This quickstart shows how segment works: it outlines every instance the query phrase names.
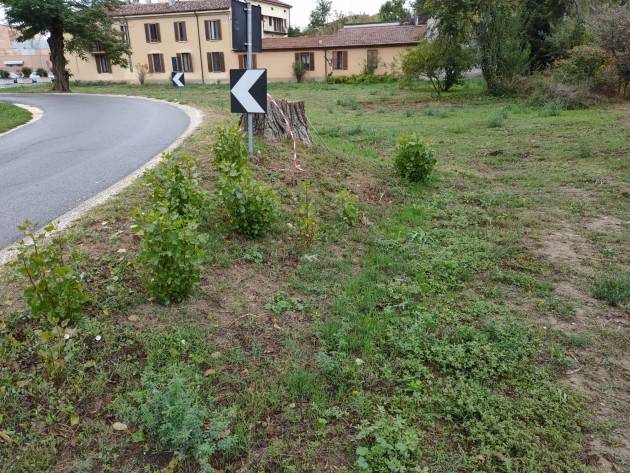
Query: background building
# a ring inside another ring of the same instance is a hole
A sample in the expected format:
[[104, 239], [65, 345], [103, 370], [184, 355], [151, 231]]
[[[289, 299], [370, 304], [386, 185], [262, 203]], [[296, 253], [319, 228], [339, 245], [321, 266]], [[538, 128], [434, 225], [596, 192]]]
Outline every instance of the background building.
[[0, 24], [0, 69], [11, 72], [19, 72], [22, 67], [29, 67], [34, 71], [39, 68], [51, 70], [50, 53], [47, 42], [45, 37], [39, 36], [31, 40], [23, 42], [17, 41], [18, 32], [6, 25]]
[[[184, 72], [188, 83], [212, 83], [229, 81], [229, 69], [245, 68], [246, 54], [232, 50], [230, 0], [181, 0], [145, 4], [133, 3], [122, 6], [112, 14], [132, 51], [129, 61], [131, 67], [127, 69], [112, 65], [107, 55], [96, 46], [92, 54], [85, 60], [75, 56], [68, 57], [68, 67], [74, 80], [138, 82], [139, 73], [146, 72], [145, 80], [149, 83], [167, 83], [174, 71]], [[255, 54], [254, 67], [267, 68], [269, 80], [282, 81], [294, 80], [293, 64], [299, 60], [306, 65], [306, 80], [324, 80], [329, 76], [359, 74], [367, 71], [377, 74], [392, 73], [397, 67], [401, 54], [418, 43], [426, 33], [426, 25], [390, 23], [363, 25], [349, 25], [331, 35], [290, 38], [287, 34], [290, 24], [291, 6], [278, 0], [262, 0], [253, 3], [262, 7], [263, 51]]]

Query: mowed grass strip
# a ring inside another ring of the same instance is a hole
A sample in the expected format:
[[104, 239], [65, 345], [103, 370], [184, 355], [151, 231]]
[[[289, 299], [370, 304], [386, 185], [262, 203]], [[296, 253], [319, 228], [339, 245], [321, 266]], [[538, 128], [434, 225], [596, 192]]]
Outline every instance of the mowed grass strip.
[[[219, 216], [207, 226], [209, 262], [204, 266], [201, 288], [185, 303], [166, 308], [150, 301], [134, 266], [137, 243], [129, 229], [131, 208], [146, 206], [147, 192], [141, 182], [93, 213], [74, 232], [76, 249], [85, 256], [80, 265], [95, 302], [78, 330], [63, 344], [44, 343], [22, 302], [16, 282], [3, 278], [0, 301], [0, 428], [11, 440], [0, 444], [0, 455], [9, 471], [156, 471], [169, 465], [176, 471], [197, 471], [190, 460], [175, 462], [172, 442], [182, 425], [220, 426], [225, 448], [212, 455], [212, 466], [231, 472], [384, 471], [485, 472], [600, 471], [599, 455], [622, 468], [628, 461], [616, 438], [623, 430], [628, 385], [619, 374], [630, 341], [622, 319], [627, 303], [617, 285], [600, 283], [628, 266], [626, 221], [630, 221], [627, 193], [630, 148], [623, 114], [616, 106], [547, 114], [541, 105], [484, 97], [479, 82], [469, 82], [451, 94], [434, 97], [426, 84], [404, 89], [395, 85], [272, 84], [273, 96], [305, 100], [317, 146], [299, 150], [304, 174], [292, 168], [289, 145], [260, 144], [260, 153], [253, 162], [258, 178], [272, 183], [282, 202], [282, 216], [271, 235], [252, 242], [233, 235]], [[215, 125], [225, 118], [229, 95], [226, 86], [190, 86], [182, 98], [214, 117], [177, 152], [198, 156], [206, 188], [213, 189], [214, 175], [209, 149]], [[392, 158], [399, 135], [416, 132], [432, 144], [439, 159], [433, 180], [414, 186], [394, 176]], [[302, 181], [308, 181], [321, 230], [313, 247], [304, 249], [294, 228]], [[169, 86], [76, 85], [75, 91], [137, 94], [177, 101], [177, 92]], [[360, 224], [350, 227], [339, 214], [337, 194], [348, 189], [360, 198]], [[172, 407], [164, 417], [141, 407], [152, 399]], [[62, 360], [63, 377], [55, 381], [47, 375], [47, 364]], [[488, 120], [498, 109], [507, 112], [501, 126], [489, 127]], [[124, 423], [128, 430], [113, 430], [114, 423]]]
[[0, 133], [3, 133], [27, 122], [32, 118], [31, 112], [11, 104], [4, 103], [0, 103]]

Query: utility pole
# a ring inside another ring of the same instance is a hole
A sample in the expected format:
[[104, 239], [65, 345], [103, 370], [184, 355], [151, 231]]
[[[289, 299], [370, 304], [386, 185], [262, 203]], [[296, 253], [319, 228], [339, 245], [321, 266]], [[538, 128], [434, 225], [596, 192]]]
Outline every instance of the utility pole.
[[[253, 69], [253, 8], [251, 2], [248, 0], [247, 5], [247, 69]], [[253, 121], [253, 114], [249, 112], [247, 117], [248, 123], [248, 143], [250, 156], [254, 155], [254, 144]]]

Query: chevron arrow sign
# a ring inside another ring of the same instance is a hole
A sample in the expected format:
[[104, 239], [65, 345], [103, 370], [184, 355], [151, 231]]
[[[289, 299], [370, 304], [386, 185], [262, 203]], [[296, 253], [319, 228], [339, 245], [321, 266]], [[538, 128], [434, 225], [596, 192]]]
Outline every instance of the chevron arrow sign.
[[230, 70], [231, 108], [232, 113], [244, 113], [263, 114], [267, 113], [267, 69], [235, 69], [237, 70]]
[[181, 88], [185, 86], [185, 78], [184, 73], [180, 72], [174, 72], [172, 73], [172, 77], [171, 79], [174, 86]]

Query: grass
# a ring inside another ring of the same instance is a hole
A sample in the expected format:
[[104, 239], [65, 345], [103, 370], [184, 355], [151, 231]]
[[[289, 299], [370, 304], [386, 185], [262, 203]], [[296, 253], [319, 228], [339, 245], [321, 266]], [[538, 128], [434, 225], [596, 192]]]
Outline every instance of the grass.
[[623, 274], [616, 274], [614, 275], [603, 275], [597, 278], [595, 284], [593, 291], [593, 297], [604, 301], [613, 306], [619, 306], [627, 304], [630, 300], [630, 276]]
[[4, 103], [0, 103], [0, 133], [3, 133], [23, 124], [28, 122], [32, 117], [31, 112], [11, 104]]
[[[0, 437], [0, 454], [6, 471], [157, 471], [170, 465], [171, 471], [197, 471], [191, 461], [173, 462], [173, 453], [185, 444], [177, 434], [181, 418], [210, 429], [215, 419], [229, 419], [229, 426], [218, 434], [230, 442], [210, 456], [212, 467], [229, 472], [380, 471], [485, 471], [600, 471], [604, 458], [622, 472], [630, 463], [630, 455], [622, 443], [627, 431], [628, 380], [621, 374], [630, 344], [626, 305], [610, 306], [628, 286], [610, 268], [629, 267], [630, 221], [627, 104], [582, 110], [567, 110], [552, 119], [516, 99], [500, 100], [483, 96], [478, 81], [436, 98], [427, 84], [402, 89], [395, 85], [271, 84], [273, 96], [304, 100], [315, 129], [315, 147], [298, 149], [303, 172], [292, 167], [290, 144], [261, 144], [254, 163], [257, 176], [273, 185], [282, 202], [282, 218], [269, 236], [252, 242], [232, 235], [218, 216], [208, 228], [207, 256], [200, 289], [183, 304], [165, 308], [149, 300], [134, 267], [137, 244], [129, 229], [131, 209], [146, 205], [147, 191], [141, 182], [96, 210], [72, 230], [75, 247], [83, 257], [80, 268], [94, 301], [63, 349], [64, 378], [50, 379], [41, 356], [48, 348], [23, 304], [18, 281], [6, 272], [0, 283]], [[199, 157], [205, 185], [212, 190], [215, 176], [208, 150], [215, 125], [236, 120], [227, 114], [229, 94], [226, 86], [189, 86], [182, 101], [203, 109], [209, 119], [178, 151]], [[417, 132], [434, 145], [438, 159], [435, 175], [428, 183], [413, 185], [394, 177], [392, 158], [398, 137]], [[321, 231], [315, 246], [305, 251], [299, 243], [294, 222], [302, 181], [309, 181]], [[76, 92], [137, 94], [176, 101], [178, 93], [168, 86], [75, 85]], [[335, 196], [346, 188], [359, 198], [360, 224], [350, 227], [340, 218]], [[138, 399], [174, 406], [164, 424], [138, 414]], [[186, 395], [182, 404], [170, 395], [173, 379]], [[510, 114], [499, 127], [489, 129], [488, 116]], [[590, 153], [575, 153], [579, 142], [589, 142]], [[114, 421], [127, 424], [128, 430], [113, 430]]]

